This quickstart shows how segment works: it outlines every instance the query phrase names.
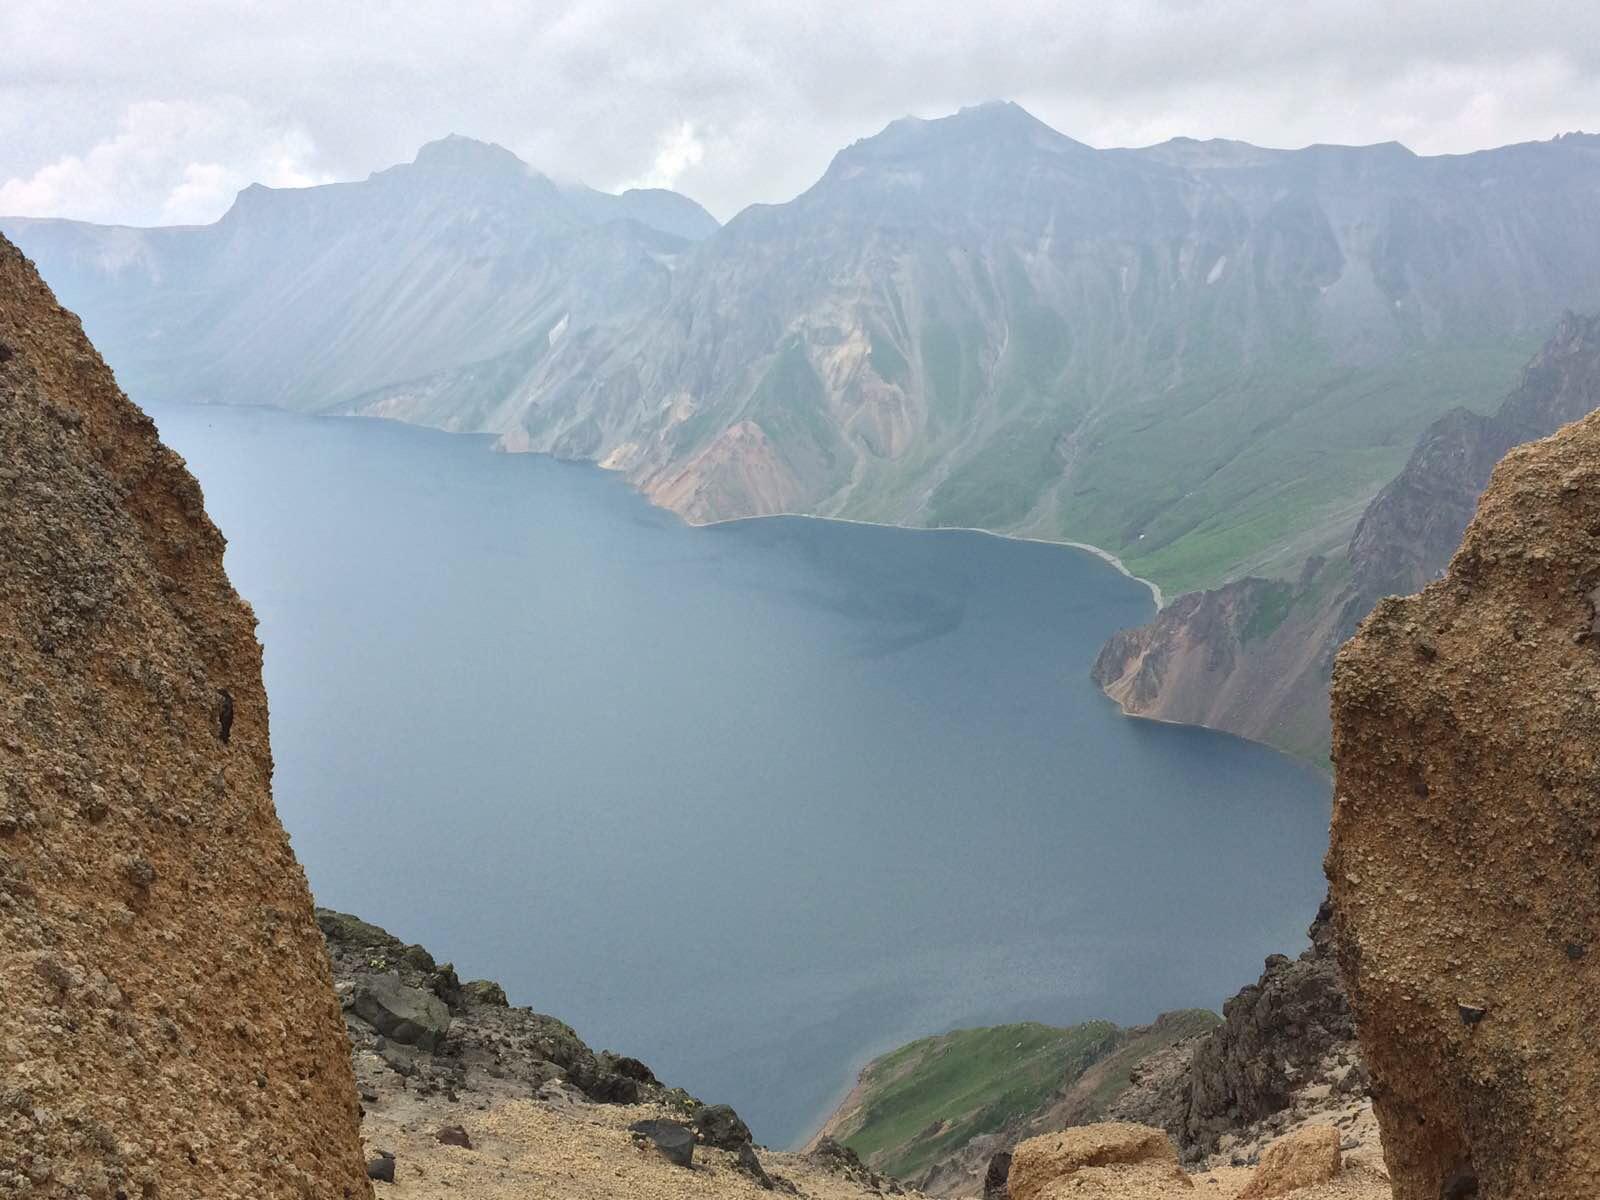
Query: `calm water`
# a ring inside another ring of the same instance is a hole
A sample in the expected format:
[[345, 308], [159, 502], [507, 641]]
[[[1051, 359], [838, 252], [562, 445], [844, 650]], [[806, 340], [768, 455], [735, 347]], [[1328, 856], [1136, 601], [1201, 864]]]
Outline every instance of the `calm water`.
[[1266, 952], [1298, 949], [1320, 892], [1329, 789], [1320, 775], [1237, 739], [1122, 719], [1086, 678], [1094, 652], [1110, 630], [1148, 618], [1149, 593], [1085, 553], [970, 534], [898, 531], [793, 518], [689, 529], [596, 469], [488, 452], [487, 442], [380, 423], [225, 409], [159, 409], [162, 434], [188, 459], [229, 542], [228, 570], [261, 619], [281, 813], [321, 903], [361, 914], [455, 962], [462, 976], [499, 978], [516, 1002], [566, 1018], [592, 1043], [639, 1055], [670, 1082], [739, 1108], [762, 1140], [780, 1145], [808, 1133], [865, 1058], [919, 1034], [1016, 1019], [1144, 1021], [1171, 1007], [1216, 1004], [1258, 973]]

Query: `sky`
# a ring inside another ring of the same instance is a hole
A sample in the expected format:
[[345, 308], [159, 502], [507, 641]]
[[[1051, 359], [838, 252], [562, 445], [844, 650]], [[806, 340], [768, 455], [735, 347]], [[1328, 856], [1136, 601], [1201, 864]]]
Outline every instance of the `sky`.
[[987, 99], [1013, 99], [1062, 132], [1096, 146], [1149, 144], [1175, 135], [1233, 137], [1271, 146], [1399, 141], [1422, 153], [1453, 153], [1578, 130], [1600, 131], [1600, 3], [1587, 0], [1153, 0], [994, 0], [965, 4], [846, 0], [597, 0], [568, 4], [466, 0], [4, 0], [0, 19], [0, 212], [142, 225], [215, 221], [249, 182], [288, 187], [355, 178], [413, 157], [419, 145], [453, 131], [504, 145], [547, 174], [607, 189], [660, 185], [688, 193], [724, 220], [749, 203], [786, 201], [817, 180], [836, 150], [905, 114], [932, 118]]

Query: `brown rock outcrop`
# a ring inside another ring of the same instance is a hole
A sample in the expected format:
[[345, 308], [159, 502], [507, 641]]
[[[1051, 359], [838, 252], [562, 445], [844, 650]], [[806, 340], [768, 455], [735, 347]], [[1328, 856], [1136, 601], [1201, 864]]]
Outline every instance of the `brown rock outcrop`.
[[1288, 1195], [1298, 1190], [1334, 1180], [1341, 1169], [1340, 1134], [1333, 1126], [1315, 1124], [1294, 1132], [1274, 1143], [1266, 1150], [1251, 1180], [1239, 1193], [1238, 1200], [1261, 1200]]
[[1591, 415], [1543, 441], [1511, 451], [1496, 470], [1447, 574], [1414, 597], [1383, 601], [1339, 656], [1334, 677], [1336, 796], [1328, 870], [1335, 904], [1338, 955], [1351, 996], [1397, 1200], [1437, 1200], [1442, 1196], [1560, 1200], [1593, 1196], [1600, 1171], [1600, 1063], [1592, 1036], [1600, 1017], [1600, 891], [1594, 885], [1600, 842], [1600, 678], [1595, 599], [1600, 580], [1600, 415]]
[[24, 256], [0, 238], [0, 1012], [0, 1194], [10, 1197], [318, 1197], [369, 1196], [358, 1139], [358, 1109], [338, 1005], [305, 880], [272, 807], [266, 704], [253, 618], [222, 572], [223, 539], [204, 514], [199, 488], [144, 415], [126, 400], [72, 315], [59, 307]]
[[1008, 1179], [1009, 1200], [1045, 1200], [1068, 1195], [1122, 1195], [1130, 1190], [1191, 1191], [1194, 1184], [1178, 1165], [1175, 1151], [1163, 1130], [1125, 1123], [1104, 1123], [1077, 1127], [1033, 1138], [1019, 1144], [1013, 1152]]

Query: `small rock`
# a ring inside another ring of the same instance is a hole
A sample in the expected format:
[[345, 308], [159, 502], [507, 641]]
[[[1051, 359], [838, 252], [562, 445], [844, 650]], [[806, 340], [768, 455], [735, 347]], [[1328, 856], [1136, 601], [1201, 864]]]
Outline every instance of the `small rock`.
[[653, 1144], [668, 1160], [682, 1167], [691, 1167], [695, 1137], [690, 1127], [681, 1123], [659, 1119], [647, 1119], [629, 1125], [630, 1131]]
[[377, 1052], [384, 1062], [394, 1071], [404, 1077], [412, 1077], [418, 1073], [415, 1050], [409, 1047], [381, 1040]]
[[550, 1080], [539, 1087], [535, 1093], [535, 1099], [557, 1108], [568, 1109], [583, 1105], [587, 1098], [579, 1089], [561, 1080]]
[[54, 954], [46, 952], [39, 955], [34, 961], [34, 971], [38, 976], [52, 987], [62, 992], [71, 990], [82, 985], [83, 979], [82, 974], [69, 966]]
[[602, 1051], [597, 1057], [597, 1063], [601, 1072], [613, 1074], [645, 1084], [655, 1084], [659, 1082], [649, 1067], [637, 1058], [616, 1054], [610, 1051]]
[[440, 1144], [455, 1146], [470, 1150], [473, 1148], [471, 1140], [464, 1128], [458, 1125], [449, 1125], [440, 1128], [437, 1134], [437, 1139]]
[[136, 887], [142, 889], [147, 889], [152, 886], [156, 879], [156, 872], [153, 866], [148, 860], [141, 857], [135, 857], [127, 861], [124, 865], [124, 872], [129, 881]]
[[379, 1151], [377, 1155], [367, 1163], [366, 1171], [369, 1179], [393, 1184], [395, 1175], [395, 1158], [392, 1153]]
[[1463, 1025], [1474, 1026], [1483, 1020], [1487, 1013], [1487, 1009], [1485, 1007], [1458, 1002], [1458, 1011]]
[[760, 1162], [750, 1141], [745, 1141], [739, 1145], [737, 1153], [737, 1167], [751, 1177], [762, 1189], [773, 1190], [775, 1185]]

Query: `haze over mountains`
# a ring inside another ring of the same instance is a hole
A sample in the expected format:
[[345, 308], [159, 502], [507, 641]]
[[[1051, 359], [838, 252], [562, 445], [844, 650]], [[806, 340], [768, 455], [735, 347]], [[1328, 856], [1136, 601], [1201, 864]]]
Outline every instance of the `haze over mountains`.
[[697, 521], [791, 510], [915, 525], [960, 525], [1097, 543], [1172, 591], [1253, 574], [1293, 574], [1307, 555], [1342, 546], [1367, 500], [1402, 466], [1420, 430], [1449, 407], [1488, 408], [1567, 308], [1600, 308], [1600, 138], [1578, 135], [1462, 156], [1422, 158], [1395, 144], [1269, 151], [1234, 142], [1179, 140], [1140, 150], [1094, 150], [1050, 129], [1013, 104], [987, 104], [938, 121], [904, 119], [842, 151], [816, 186], [787, 204], [751, 207], [720, 229], [692, 202], [667, 192], [606, 195], [555, 184], [499, 149], [453, 137], [364, 182], [290, 191], [248, 188], [222, 222], [203, 228], [138, 231], [50, 221], [3, 221], [100, 345], [135, 398], [259, 403], [376, 415], [501, 435], [506, 446], [592, 460], [620, 470], [655, 500]]
[[[670, 263], [717, 223], [694, 202], [669, 191], [633, 191], [617, 196], [556, 182], [526, 167], [508, 151], [458, 136], [425, 145], [414, 162], [376, 173], [364, 181], [300, 189], [248, 188], [213, 226], [141, 230], [48, 220], [9, 220], [3, 226], [40, 263], [63, 302], [79, 310], [131, 395], [141, 399], [258, 404], [313, 411], [348, 404], [371, 389], [445, 368], [487, 362], [545, 339], [564, 317], [575, 327], [618, 321], [665, 299]], [[494, 428], [493, 403], [506, 389], [485, 378], [435, 423], [454, 429]]]

